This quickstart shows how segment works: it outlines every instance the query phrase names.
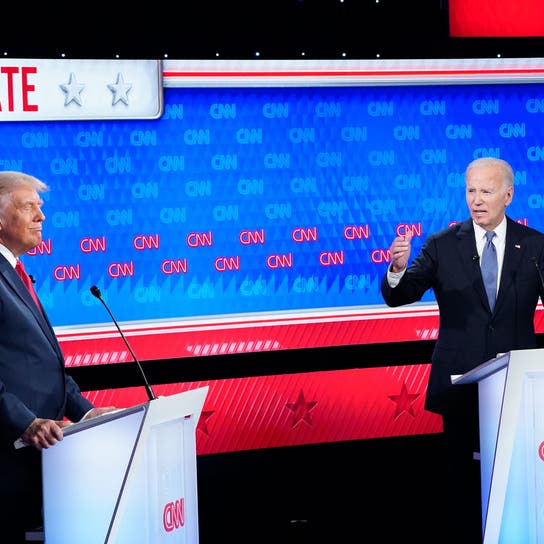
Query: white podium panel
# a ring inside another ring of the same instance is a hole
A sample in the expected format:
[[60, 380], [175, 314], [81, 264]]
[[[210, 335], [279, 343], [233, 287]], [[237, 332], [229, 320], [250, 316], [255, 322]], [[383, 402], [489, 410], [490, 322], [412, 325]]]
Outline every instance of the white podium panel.
[[198, 544], [198, 519], [195, 430], [208, 389], [204, 387], [168, 397], [161, 397], [140, 405], [75, 424], [66, 429], [64, 439], [54, 447], [43, 450], [44, 525], [45, 543], [50, 544], [64, 544], [71, 541], [80, 544], [164, 544]]
[[481, 365], [454, 381], [455, 384], [478, 382], [479, 399], [482, 496], [482, 517], [484, 532], [484, 544], [544, 544], [544, 349], [510, 351]]

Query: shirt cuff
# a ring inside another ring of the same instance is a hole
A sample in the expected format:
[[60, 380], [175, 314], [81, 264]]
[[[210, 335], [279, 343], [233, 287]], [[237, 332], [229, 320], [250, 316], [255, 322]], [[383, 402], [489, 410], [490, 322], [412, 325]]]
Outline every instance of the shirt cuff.
[[404, 274], [406, 270], [406, 267], [404, 270], [398, 273], [392, 272], [388, 269], [387, 276], [387, 280], [390, 287], [393, 288], [397, 286]]

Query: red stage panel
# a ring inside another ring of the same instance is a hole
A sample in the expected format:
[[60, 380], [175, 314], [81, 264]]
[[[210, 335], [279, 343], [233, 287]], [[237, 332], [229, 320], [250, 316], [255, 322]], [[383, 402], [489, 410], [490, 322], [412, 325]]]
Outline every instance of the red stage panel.
[[[208, 385], [210, 388], [197, 429], [197, 454], [209, 454], [277, 447], [434, 433], [443, 431], [441, 417], [423, 409], [430, 365], [400, 366], [293, 374], [162, 385], [154, 387], [155, 396], [168, 395]], [[126, 407], [148, 400], [143, 387], [87, 392], [86, 396], [96, 404]]]
[[[227, 320], [204, 323], [181, 323], [167, 322], [155, 325], [149, 324], [130, 325], [122, 328], [139, 361], [152, 360], [307, 348], [308, 346], [321, 347], [424, 340], [435, 340], [438, 329], [438, 311], [436, 305], [416, 305], [395, 309], [368, 309], [343, 313], [252, 319], [231, 321]], [[115, 327], [111, 326], [98, 329], [67, 332], [57, 331], [68, 367], [118, 363], [132, 361], [132, 357]], [[544, 313], [539, 303], [535, 317], [536, 332], [544, 332]]]
[[[346, 313], [306, 314], [276, 316], [216, 321], [212, 322], [169, 322], [130, 325], [122, 328], [139, 360], [149, 360], [294, 349], [375, 343], [435, 339], [439, 317], [435, 304], [416, 307], [397, 309], [354, 309]], [[68, 366], [83, 366], [131, 361], [131, 356], [116, 328], [112, 325], [95, 330], [89, 329], [68, 333], [57, 331]]]

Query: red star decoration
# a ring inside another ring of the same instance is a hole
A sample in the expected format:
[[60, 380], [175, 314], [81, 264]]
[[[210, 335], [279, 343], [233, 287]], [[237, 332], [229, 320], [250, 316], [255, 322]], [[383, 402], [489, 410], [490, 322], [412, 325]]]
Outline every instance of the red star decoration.
[[401, 386], [401, 393], [398, 395], [390, 395], [389, 398], [397, 404], [394, 419], [400, 416], [403, 412], [407, 412], [413, 417], [415, 417], [415, 413], [412, 404], [419, 398], [420, 394], [409, 394], [405, 382]]
[[198, 422], [197, 425], [196, 429], [201, 431], [201, 432], [207, 436], [209, 436], [209, 434], [207, 424], [208, 419], [216, 412], [214, 411], [202, 411]]
[[286, 402], [286, 407], [294, 413], [293, 420], [291, 426], [293, 428], [301, 421], [303, 421], [310, 426], [313, 426], [311, 418], [310, 413], [316, 405], [318, 403], [316, 401], [306, 402], [302, 388], [299, 393], [298, 397], [295, 403]]

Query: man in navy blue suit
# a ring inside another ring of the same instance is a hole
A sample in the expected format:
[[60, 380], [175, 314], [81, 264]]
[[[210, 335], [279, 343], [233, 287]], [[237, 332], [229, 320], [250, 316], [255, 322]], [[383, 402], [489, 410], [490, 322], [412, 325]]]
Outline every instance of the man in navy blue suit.
[[[453, 542], [468, 544], [482, 541], [480, 489], [480, 469], [474, 453], [479, 451], [478, 397], [476, 385], [451, 385], [451, 375], [461, 375], [503, 352], [538, 347], [534, 326], [534, 316], [538, 301], [544, 294], [541, 271], [544, 267], [544, 235], [536, 230], [518, 223], [506, 215], [506, 209], [512, 201], [514, 190], [514, 178], [512, 168], [506, 161], [495, 158], [479, 158], [468, 164], [465, 176], [467, 205], [471, 218], [430, 235], [426, 240], [421, 251], [409, 266], [411, 236], [397, 236], [390, 246], [390, 264], [381, 284], [382, 296], [388, 305], [394, 307], [419, 301], [427, 290], [433, 289], [439, 309], [439, 330], [431, 361], [431, 368], [425, 403], [427, 409], [442, 415], [449, 474], [450, 525], [447, 530]], [[487, 231], [495, 231], [494, 242], [498, 263], [498, 277], [494, 307], [488, 299], [480, 266]]]
[[[0, 541], [12, 544], [25, 543], [25, 531], [41, 525], [42, 496], [41, 465], [41, 450], [53, 446], [63, 438], [62, 428], [74, 421], [97, 416], [114, 409], [114, 407], [96, 408], [83, 396], [77, 384], [65, 371], [64, 358], [52, 328], [42, 308], [34, 300], [15, 268], [19, 257], [40, 244], [42, 239], [42, 225], [45, 218], [39, 194], [49, 189], [47, 185], [35, 177], [19, 172], [0, 172], [0, 493], [2, 497], [0, 512]], [[26, 446], [15, 448], [16, 443]]]

